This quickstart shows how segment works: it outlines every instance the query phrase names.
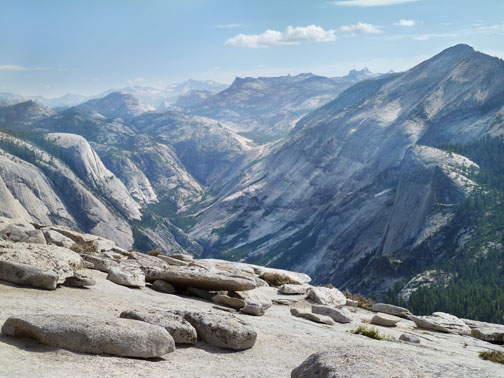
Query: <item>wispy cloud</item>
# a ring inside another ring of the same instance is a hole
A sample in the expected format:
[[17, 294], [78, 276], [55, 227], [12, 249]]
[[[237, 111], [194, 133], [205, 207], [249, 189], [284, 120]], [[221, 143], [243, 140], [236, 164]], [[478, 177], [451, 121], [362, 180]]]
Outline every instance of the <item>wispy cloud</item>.
[[503, 23], [492, 25], [483, 25], [481, 24], [475, 25], [478, 32], [492, 34], [499, 34], [504, 33], [504, 22], [501, 22]]
[[342, 26], [338, 28], [338, 31], [344, 33], [348, 33], [353, 35], [360, 34], [376, 34], [381, 33], [380, 27], [370, 24], [359, 22], [357, 24], [353, 24], [348, 26]]
[[395, 23], [394, 24], [394, 25], [402, 27], [412, 27], [416, 25], [417, 23], [418, 22], [414, 20], [402, 19]]
[[417, 35], [412, 38], [415, 40], [422, 41], [426, 41], [433, 38], [451, 38], [458, 37], [461, 35], [458, 33], [433, 33], [429, 34]]
[[49, 70], [52, 68], [50, 67], [29, 67], [18, 65], [0, 65], [0, 71], [36, 71]]
[[314, 42], [333, 42], [336, 38], [336, 30], [324, 30], [322, 27], [314, 25], [310, 25], [305, 27], [296, 27], [288, 26], [284, 33], [283, 32], [272, 30], [266, 30], [265, 33], [252, 35], [240, 34], [227, 40], [225, 44], [230, 46], [256, 48], [283, 45], [296, 45], [301, 43]]
[[227, 24], [215, 25], [215, 28], [222, 29], [233, 28], [237, 28], [242, 27], [245, 25], [236, 23], [234, 24]]
[[246, 34], [239, 34], [229, 39], [224, 43], [228, 46], [255, 48], [260, 48], [285, 45], [297, 45], [303, 43], [313, 43], [334, 42], [338, 37], [338, 33], [347, 36], [354, 36], [360, 34], [376, 34], [381, 33], [380, 27], [370, 24], [359, 22], [357, 24], [342, 26], [336, 29], [332, 29], [324, 30], [321, 26], [311, 25], [304, 27], [296, 27], [288, 26], [284, 32], [273, 30], [267, 30], [261, 34], [248, 35]]
[[29, 70], [27, 69], [29, 68], [18, 65], [0, 65], [0, 71], [24, 71]]
[[367, 7], [386, 6], [407, 3], [415, 2], [421, 0], [341, 0], [337, 1], [330, 1], [328, 5], [336, 6], [359, 7]]

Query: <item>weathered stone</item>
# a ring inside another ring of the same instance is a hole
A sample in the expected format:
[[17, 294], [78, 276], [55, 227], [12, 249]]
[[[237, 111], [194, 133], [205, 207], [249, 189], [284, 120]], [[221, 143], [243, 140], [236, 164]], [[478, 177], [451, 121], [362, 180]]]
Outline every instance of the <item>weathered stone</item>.
[[100, 252], [112, 250], [115, 246], [115, 242], [111, 241], [112, 240], [103, 239], [99, 238], [99, 239], [92, 241], [91, 244], [95, 251]]
[[76, 352], [99, 354], [103, 353], [121, 356], [147, 358], [160, 357], [167, 353], [174, 351], [174, 340], [164, 328], [146, 323], [125, 319], [103, 319], [78, 315], [26, 315], [14, 316], [7, 319], [2, 328], [2, 334], [19, 338], [31, 338], [43, 344], [61, 348]]
[[137, 320], [160, 326], [166, 329], [174, 339], [175, 343], [182, 344], [196, 344], [197, 340], [197, 334], [195, 328], [181, 316], [168, 311], [125, 311], [120, 314], [120, 318], [125, 318]]
[[203, 299], [207, 300], [211, 300], [213, 296], [217, 294], [216, 292], [211, 292], [207, 290], [202, 289], [193, 287], [187, 287], [187, 291], [192, 294]]
[[429, 316], [415, 316], [413, 315], [409, 318], [420, 328], [430, 329], [438, 331], [448, 333], [464, 335], [471, 335], [471, 329], [460, 319], [452, 315], [446, 313], [440, 312], [436, 312]]
[[115, 267], [119, 266], [118, 262], [111, 259], [106, 258], [98, 257], [94, 255], [86, 254], [80, 254], [83, 260], [93, 264], [93, 269], [108, 273], [110, 271], [111, 267]]
[[351, 323], [352, 319], [351, 313], [347, 310], [343, 308], [337, 308], [329, 306], [323, 305], [312, 305], [312, 313], [317, 314], [328, 316], [336, 322], [341, 323]]
[[371, 320], [371, 324], [372, 324], [389, 327], [393, 327], [402, 319], [396, 316], [382, 313], [376, 313]]
[[216, 303], [221, 304], [223, 304], [232, 307], [236, 309], [240, 309], [246, 305], [246, 302], [243, 300], [238, 298], [234, 298], [227, 295], [219, 294], [212, 296], [211, 300]]
[[168, 256], [174, 259], [177, 259], [182, 261], [191, 262], [194, 260], [193, 256], [186, 254], [174, 254]]
[[472, 336], [481, 340], [497, 344], [504, 344], [504, 325], [483, 322], [464, 319], [460, 319], [471, 328], [471, 336]]
[[418, 375], [411, 372], [411, 367], [404, 364], [404, 361], [395, 361], [394, 357], [389, 350], [380, 350], [380, 348], [363, 346], [356, 348], [349, 348], [345, 346], [335, 347], [328, 351], [312, 354], [299, 366], [291, 372], [291, 378], [367, 378], [412, 377]]
[[[0, 224], [0, 236], [5, 240], [16, 242], [21, 242], [37, 244], [46, 244], [46, 241], [42, 231], [34, 228], [34, 226], [28, 223], [19, 223], [4, 223]], [[3, 218], [4, 220], [9, 218]]]
[[74, 245], [74, 241], [67, 237], [53, 230], [48, 229], [43, 231], [45, 237], [48, 244], [55, 245], [67, 248], [71, 249], [70, 248]]
[[171, 256], [160, 255], [156, 256], [156, 257], [162, 260], [166, 263], [170, 265], [179, 266], [184, 266], [189, 264], [189, 262], [171, 257]]
[[310, 310], [295, 308], [291, 308], [290, 311], [293, 316], [299, 317], [315, 322], [329, 325], [333, 325], [335, 324], [334, 320], [330, 317], [325, 315], [315, 314], [309, 311]]
[[176, 292], [175, 288], [169, 283], [165, 281], [161, 280], [155, 280], [152, 284], [151, 288], [154, 290], [158, 291], [163, 293], [172, 294]]
[[232, 290], [232, 291], [249, 290], [255, 288], [256, 284], [253, 279], [243, 276], [236, 276], [217, 269], [209, 269], [200, 266], [190, 265], [189, 266], [171, 267], [165, 270], [154, 273], [152, 278], [165, 280], [173, 284], [180, 284], [204, 289], [212, 291], [223, 290], [227, 291]]
[[272, 300], [273, 303], [279, 305], [286, 305], [288, 306], [293, 304], [297, 302], [298, 302], [298, 300], [290, 299], [276, 298]]
[[55, 272], [48, 270], [43, 270], [31, 265], [0, 260], [0, 280], [18, 284], [30, 286], [38, 288], [52, 290], [56, 289], [60, 277]]
[[64, 286], [73, 287], [84, 287], [93, 286], [97, 283], [96, 282], [92, 277], [86, 276], [79, 273], [75, 273], [73, 277], [68, 277], [63, 284]]
[[112, 267], [107, 275], [107, 279], [117, 284], [129, 287], [135, 287], [137, 288], [145, 286], [145, 275], [139, 270], [129, 269], [124, 266], [118, 267]]
[[132, 265], [136, 265], [144, 273], [146, 281], [152, 282], [158, 279], [158, 274], [165, 269], [169, 268], [170, 266], [156, 256], [152, 256], [138, 252], [132, 251], [134, 252], [130, 252], [127, 262]]
[[242, 350], [249, 349], [253, 347], [257, 338], [257, 334], [253, 326], [233, 315], [228, 313], [206, 312], [195, 312], [188, 311], [175, 313], [180, 314], [196, 329], [199, 339], [207, 343], [218, 347], [236, 350]]
[[310, 288], [310, 285], [303, 285], [283, 284], [279, 289], [279, 293], [282, 294], [287, 295], [306, 294]]
[[60, 226], [50, 226], [50, 229], [55, 231], [71, 239], [76, 243], [80, 244], [85, 243], [89, 243], [98, 239], [99, 237], [95, 235], [77, 232], [68, 228]]
[[[42, 272], [54, 272], [58, 278], [58, 284], [62, 284], [67, 277], [73, 276], [75, 271], [82, 268], [83, 261], [78, 254], [68, 249], [56, 246], [38, 244], [22, 243], [14, 243], [7, 241], [0, 241], [0, 261], [7, 261], [18, 264], [30, 265], [39, 270], [31, 270], [30, 277], [32, 273], [38, 275]], [[26, 269], [22, 266], [16, 271], [21, 271], [21, 268]], [[10, 281], [14, 283], [22, 283], [17, 281]], [[12, 276], [10, 279], [16, 280]], [[4, 277], [7, 281], [7, 276]], [[28, 276], [22, 276], [25, 278]]]
[[331, 288], [316, 286], [312, 286], [308, 294], [308, 298], [319, 304], [331, 306], [336, 307], [340, 307], [346, 304], [346, 298], [339, 290], [335, 288]]
[[403, 334], [400, 335], [399, 340], [411, 343], [415, 343], [419, 344], [421, 342], [419, 337], [415, 336], [415, 335], [403, 333]]
[[[243, 291], [233, 291], [229, 293], [230, 296], [239, 298], [245, 301], [246, 308], [241, 310], [243, 312], [250, 315], [263, 315], [266, 310], [272, 306], [272, 302], [260, 289], [256, 288], [251, 290]], [[257, 308], [260, 307], [260, 309]]]
[[410, 311], [404, 308], [398, 306], [382, 303], [377, 303], [373, 305], [372, 310], [373, 311], [400, 317], [404, 318], [409, 319], [411, 315], [412, 315]]
[[351, 307], [358, 307], [358, 301], [350, 299], [347, 298], [346, 303], [345, 305]]
[[276, 269], [257, 265], [247, 264], [253, 268], [256, 274], [260, 276], [271, 277], [277, 277], [284, 281], [284, 283], [295, 284], [306, 284], [311, 282], [311, 278], [307, 274], [303, 273], [294, 272], [280, 269]]
[[247, 304], [239, 310], [241, 311], [239, 312], [249, 315], [256, 316], [260, 316], [264, 315], [265, 311], [265, 309], [262, 305], [255, 303], [251, 303], [253, 304]]

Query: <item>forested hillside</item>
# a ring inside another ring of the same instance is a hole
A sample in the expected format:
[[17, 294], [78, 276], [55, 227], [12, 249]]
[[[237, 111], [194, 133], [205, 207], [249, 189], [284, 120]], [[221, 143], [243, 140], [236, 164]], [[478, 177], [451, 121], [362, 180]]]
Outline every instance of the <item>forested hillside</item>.
[[[486, 138], [464, 145], [447, 145], [443, 146], [447, 151], [457, 153], [468, 157], [480, 166], [479, 171], [473, 169], [467, 174], [480, 185], [469, 197], [459, 204], [443, 246], [445, 256], [442, 262], [431, 266], [438, 271], [452, 274], [452, 279], [446, 287], [421, 288], [414, 292], [406, 305], [413, 312], [419, 314], [429, 314], [435, 311], [443, 311], [462, 317], [485, 321], [504, 323], [504, 140]], [[404, 301], [397, 297], [399, 284], [390, 293], [387, 299], [391, 302], [405, 305]]]

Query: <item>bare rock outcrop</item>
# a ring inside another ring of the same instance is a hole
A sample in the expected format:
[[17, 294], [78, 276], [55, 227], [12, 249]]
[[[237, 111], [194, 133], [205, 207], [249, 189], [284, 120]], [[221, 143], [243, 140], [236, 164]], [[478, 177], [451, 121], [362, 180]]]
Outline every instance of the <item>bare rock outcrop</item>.
[[411, 320], [417, 325], [417, 327], [448, 333], [463, 335], [471, 335], [471, 329], [460, 319], [453, 315], [441, 312], [436, 312], [429, 316], [410, 316]]

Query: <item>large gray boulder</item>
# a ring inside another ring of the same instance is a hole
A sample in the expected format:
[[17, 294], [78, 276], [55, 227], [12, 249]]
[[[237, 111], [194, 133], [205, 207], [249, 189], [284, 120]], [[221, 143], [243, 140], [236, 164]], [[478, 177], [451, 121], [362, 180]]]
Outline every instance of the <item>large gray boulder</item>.
[[373, 311], [391, 315], [409, 319], [412, 314], [410, 311], [402, 307], [397, 306], [383, 303], [377, 303], [373, 305], [372, 310]]
[[436, 312], [429, 316], [410, 316], [411, 320], [420, 328], [429, 329], [446, 333], [456, 334], [463, 335], [471, 335], [471, 328], [467, 325], [460, 319], [455, 316], [446, 313], [440, 312]]
[[256, 283], [254, 279], [244, 276], [233, 275], [222, 270], [207, 268], [202, 266], [192, 265], [175, 267], [171, 266], [165, 270], [153, 272], [151, 278], [164, 280], [173, 284], [177, 284], [195, 287], [213, 291], [235, 291], [250, 290], [256, 288]]
[[318, 286], [312, 286], [308, 294], [308, 298], [309, 298], [316, 303], [329, 306], [336, 307], [343, 307], [346, 303], [346, 297], [338, 289], [334, 288], [330, 288]]
[[498, 324], [489, 323], [464, 319], [460, 319], [471, 328], [471, 336], [479, 339], [485, 341], [498, 344], [504, 344], [504, 325]]
[[116, 267], [120, 264], [116, 261], [111, 259], [88, 254], [81, 254], [82, 259], [87, 262], [93, 264], [93, 269], [108, 273], [112, 267]]
[[314, 313], [306, 309], [298, 308], [291, 308], [290, 311], [292, 315], [298, 317], [302, 318], [318, 323], [329, 325], [334, 325], [335, 321], [330, 317], [325, 315], [317, 314]]
[[156, 291], [168, 294], [172, 294], [176, 292], [175, 288], [169, 283], [165, 281], [161, 280], [156, 280], [152, 283], [151, 288]]
[[278, 289], [279, 294], [290, 295], [295, 295], [306, 294], [310, 288], [310, 285], [287, 284], [286, 284], [284, 284]]
[[31, 338], [43, 344], [61, 348], [76, 352], [99, 354], [105, 353], [120, 356], [146, 358], [160, 357], [175, 350], [174, 341], [168, 332], [162, 327], [128, 319], [104, 319], [78, 315], [33, 314], [14, 316], [7, 319], [2, 328], [2, 334], [19, 338]]
[[350, 312], [344, 308], [337, 308], [329, 306], [321, 305], [312, 305], [312, 313], [317, 314], [328, 316], [336, 322], [341, 323], [350, 323], [352, 320], [352, 316]]
[[[66, 278], [73, 276], [75, 271], [83, 267], [83, 261], [78, 254], [66, 248], [56, 246], [48, 245], [25, 243], [14, 243], [7, 241], [0, 240], [0, 261], [3, 265], [0, 275], [0, 279], [15, 283], [28, 285], [45, 288], [53, 288], [53, 283], [47, 284], [53, 280], [51, 272], [57, 276], [56, 280], [57, 284], [62, 284]], [[34, 282], [34, 277], [42, 277], [46, 277], [41, 287], [37, 283], [37, 278]], [[15, 274], [12, 272], [19, 272]]]
[[209, 344], [222, 348], [237, 350], [242, 350], [249, 349], [253, 347], [257, 338], [257, 334], [253, 326], [246, 322], [231, 314], [222, 312], [207, 312], [177, 311], [176, 313], [181, 315], [196, 329], [199, 339]]
[[64, 247], [69, 249], [73, 246], [75, 242], [71, 239], [56, 231], [49, 229], [43, 231], [46, 240], [48, 244]]
[[175, 343], [180, 344], [196, 344], [197, 340], [197, 334], [195, 328], [181, 316], [168, 311], [154, 311], [125, 311], [120, 314], [120, 318], [124, 318], [137, 320], [160, 326], [166, 329], [174, 339]]
[[70, 277], [66, 279], [63, 285], [65, 286], [72, 287], [86, 287], [93, 286], [97, 283], [96, 282], [93, 278], [76, 272], [73, 277]]
[[48, 270], [43, 270], [37, 267], [30, 265], [17, 263], [9, 261], [4, 261], [0, 260], [0, 280], [1, 280], [17, 284], [30, 286], [38, 288], [52, 290], [56, 289], [58, 283], [59, 277], [55, 272]]
[[107, 279], [117, 284], [124, 286], [136, 288], [145, 287], [145, 276], [141, 270], [130, 267], [124, 266], [117, 267], [112, 267], [107, 275]]
[[220, 304], [226, 305], [236, 309], [240, 309], [246, 306], [246, 302], [243, 299], [231, 297], [227, 295], [223, 294], [215, 294], [211, 299], [211, 301]]
[[400, 318], [392, 315], [381, 313], [376, 313], [371, 320], [371, 324], [373, 324], [388, 327], [393, 327], [402, 319]]

